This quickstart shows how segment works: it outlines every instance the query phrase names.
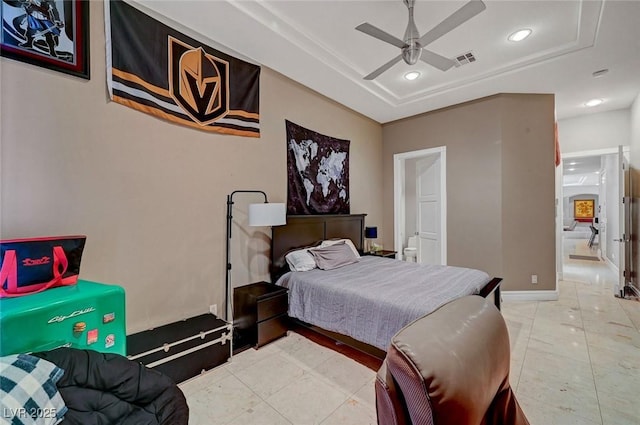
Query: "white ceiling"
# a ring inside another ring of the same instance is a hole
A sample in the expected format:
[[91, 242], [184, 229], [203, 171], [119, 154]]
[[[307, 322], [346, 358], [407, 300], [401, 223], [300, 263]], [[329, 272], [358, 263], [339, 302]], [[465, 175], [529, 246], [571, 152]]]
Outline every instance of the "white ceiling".
[[[323, 0], [269, 1], [142, 0], [135, 2], [190, 29], [254, 62], [271, 68], [379, 122], [383, 123], [497, 93], [553, 93], [556, 97], [556, 112], [559, 119], [592, 112], [628, 108], [640, 90], [640, 1], [589, 0], [553, 1], [485, 1], [486, 10], [429, 45], [428, 49], [450, 58], [471, 51], [477, 60], [472, 63], [443, 72], [422, 62], [412, 66], [400, 62], [375, 80], [366, 82], [362, 78], [400, 53], [399, 49], [355, 30], [357, 25], [366, 21], [402, 40], [407, 23], [407, 9], [401, 0], [386, 1], [335, 1]], [[421, 36], [467, 2], [454, 0], [440, 1], [417, 0], [415, 7], [416, 24]], [[520, 44], [506, 40], [509, 34], [522, 27], [532, 28], [533, 34]], [[421, 77], [413, 82], [406, 81], [402, 75], [413, 69], [421, 71]], [[604, 104], [588, 110], [583, 103], [592, 98], [603, 98]], [[592, 73], [602, 68], [610, 71], [603, 76], [594, 79]]]
[[598, 186], [600, 183], [600, 173], [602, 169], [602, 160], [600, 154], [596, 156], [592, 156], [564, 159], [563, 160], [563, 186]]

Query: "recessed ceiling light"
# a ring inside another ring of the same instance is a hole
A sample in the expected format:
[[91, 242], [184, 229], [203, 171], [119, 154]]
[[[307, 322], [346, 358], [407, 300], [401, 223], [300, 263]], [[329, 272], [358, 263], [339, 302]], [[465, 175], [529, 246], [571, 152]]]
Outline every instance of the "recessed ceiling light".
[[519, 42], [525, 39], [532, 33], [532, 29], [521, 29], [511, 34], [508, 38], [509, 41]]
[[603, 100], [601, 99], [591, 99], [585, 103], [585, 106], [590, 107], [598, 106], [599, 105], [603, 103]]
[[568, 171], [575, 171], [575, 168], [569, 168]]
[[595, 174], [599, 174], [601, 172], [599, 171], [595, 171]]
[[420, 72], [414, 71], [409, 71], [411, 72], [407, 72], [404, 76], [405, 79], [411, 81], [416, 79], [420, 76]]
[[574, 162], [570, 162], [569, 165], [575, 165], [578, 163]]

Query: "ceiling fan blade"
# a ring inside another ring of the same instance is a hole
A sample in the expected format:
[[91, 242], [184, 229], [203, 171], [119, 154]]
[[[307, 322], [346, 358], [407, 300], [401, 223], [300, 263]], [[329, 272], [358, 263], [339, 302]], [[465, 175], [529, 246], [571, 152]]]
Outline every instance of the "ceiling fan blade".
[[422, 61], [434, 67], [443, 71], [446, 71], [455, 65], [455, 61], [423, 48], [420, 58]]
[[402, 55], [398, 55], [398, 56], [394, 58], [377, 69], [368, 75], [363, 78], [366, 80], [372, 80], [390, 68], [397, 63], [402, 59]]
[[441, 37], [486, 9], [486, 6], [482, 0], [471, 0], [459, 9], [422, 36], [419, 41], [420, 45], [424, 47]]
[[401, 40], [374, 26], [368, 23], [363, 23], [356, 27], [355, 29], [373, 37], [402, 49], [406, 44]]

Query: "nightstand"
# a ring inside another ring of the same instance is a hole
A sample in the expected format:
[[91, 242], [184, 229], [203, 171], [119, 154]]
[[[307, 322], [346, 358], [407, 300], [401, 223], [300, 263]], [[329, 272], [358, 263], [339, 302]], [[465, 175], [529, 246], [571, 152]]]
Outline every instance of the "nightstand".
[[251, 346], [258, 348], [276, 339], [286, 335], [287, 330], [288, 292], [287, 288], [264, 282], [258, 282], [234, 289], [234, 353]]
[[397, 252], [396, 251], [384, 250], [378, 250], [380, 251], [376, 251], [365, 253], [365, 255], [371, 255], [375, 256], [391, 258], [395, 258]]

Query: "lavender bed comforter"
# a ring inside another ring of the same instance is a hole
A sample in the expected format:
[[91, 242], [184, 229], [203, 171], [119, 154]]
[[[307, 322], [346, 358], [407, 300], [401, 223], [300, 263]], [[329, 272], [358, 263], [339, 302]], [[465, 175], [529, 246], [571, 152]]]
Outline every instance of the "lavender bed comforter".
[[332, 270], [316, 269], [304, 272], [287, 272], [275, 284], [289, 288], [289, 316], [319, 327], [346, 335], [386, 351], [392, 336], [410, 322], [431, 312], [450, 301], [466, 295], [478, 294], [481, 288], [490, 281], [489, 275], [479, 270], [457, 267], [419, 264], [372, 256], [363, 256], [358, 262]]

